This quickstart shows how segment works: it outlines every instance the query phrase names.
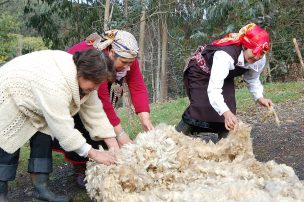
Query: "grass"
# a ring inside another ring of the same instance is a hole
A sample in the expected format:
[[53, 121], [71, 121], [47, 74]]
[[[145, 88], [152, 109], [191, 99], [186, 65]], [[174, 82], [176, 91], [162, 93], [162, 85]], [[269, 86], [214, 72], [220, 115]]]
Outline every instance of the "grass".
[[[160, 123], [164, 123], [168, 124], [173, 125], [177, 124], [181, 118], [182, 114], [188, 105], [189, 103], [188, 98], [179, 98], [179, 99], [162, 103], [151, 104], [151, 118], [154, 125], [158, 125]], [[304, 97], [304, 80], [299, 82], [279, 83], [273, 83], [264, 85], [264, 96], [272, 100], [274, 104], [283, 102], [289, 100], [296, 100]], [[138, 133], [142, 131], [140, 123], [136, 115], [128, 116], [125, 108], [123, 108], [118, 110], [118, 113], [121, 118], [122, 125], [133, 139]], [[247, 88], [236, 89], [237, 109], [243, 111], [247, 111], [255, 103]]]
[[[164, 103], [160, 103], [152, 104], [151, 107], [151, 120], [153, 120], [153, 125], [157, 125], [160, 123], [165, 123], [174, 125], [175, 124], [180, 120], [181, 116], [181, 115], [189, 103], [187, 98], [180, 98], [178, 99], [173, 101], [169, 101]], [[129, 135], [133, 138], [142, 130], [140, 122], [138, 118], [135, 114], [129, 116], [125, 108], [122, 108], [118, 110], [119, 118], [120, 116], [121, 120], [122, 124], [125, 129]]]
[[[188, 106], [189, 102], [187, 98], [179, 98], [179, 99], [162, 103], [151, 104], [151, 118], [154, 125], [158, 125], [160, 123], [164, 123], [174, 125], [178, 123], [180, 119], [182, 114], [186, 108]], [[296, 100], [304, 97], [304, 81], [300, 82], [280, 83], [265, 84], [264, 87], [265, 97], [272, 99], [274, 103], [279, 103], [284, 102], [288, 100]], [[136, 115], [129, 115], [124, 107], [120, 109], [118, 109], [118, 113], [121, 119], [122, 124], [125, 129], [130, 135], [133, 138], [140, 132], [142, 131], [140, 123]], [[246, 88], [242, 88], [237, 90], [236, 95], [237, 99], [237, 103], [238, 109], [244, 111], [248, 110], [251, 106], [255, 104], [251, 96]], [[27, 145], [21, 149], [20, 163], [18, 169], [18, 173], [27, 173], [27, 160], [29, 157], [29, 146]], [[53, 152], [53, 157], [54, 167], [67, 163], [63, 160], [63, 155]], [[74, 201], [84, 201], [87, 199], [87, 195], [85, 191], [75, 194]], [[14, 187], [18, 188], [18, 182], [15, 181], [10, 184]]]
[[[272, 100], [274, 104], [283, 102], [289, 100], [296, 100], [301, 98], [304, 97], [304, 80], [299, 82], [277, 83], [273, 83], [264, 85], [264, 94], [265, 98], [268, 98]], [[254, 103], [252, 98], [247, 88], [241, 88], [243, 89], [238, 89], [236, 93], [237, 105], [238, 110], [247, 111], [252, 104]]]

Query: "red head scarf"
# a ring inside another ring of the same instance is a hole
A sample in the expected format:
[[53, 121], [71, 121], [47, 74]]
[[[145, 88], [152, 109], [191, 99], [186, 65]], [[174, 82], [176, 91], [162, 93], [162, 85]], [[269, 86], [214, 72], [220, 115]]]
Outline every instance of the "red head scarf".
[[245, 48], [252, 49], [254, 55], [260, 55], [264, 52], [268, 51], [270, 48], [270, 44], [269, 35], [265, 30], [261, 28], [257, 25], [253, 23], [251, 23], [240, 29], [239, 33], [230, 33], [223, 38], [212, 42], [211, 44], [217, 46], [223, 46], [235, 44], [236, 45], [243, 45]]

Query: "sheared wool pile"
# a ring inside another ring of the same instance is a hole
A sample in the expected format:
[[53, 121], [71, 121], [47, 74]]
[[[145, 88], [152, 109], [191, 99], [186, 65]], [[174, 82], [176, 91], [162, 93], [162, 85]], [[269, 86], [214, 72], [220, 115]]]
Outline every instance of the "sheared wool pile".
[[97, 201], [115, 202], [130, 201], [134, 202], [177, 201], [190, 202], [217, 201], [239, 201], [250, 202], [257, 201], [261, 202], [278, 201], [304, 201], [304, 185], [295, 174], [293, 169], [283, 164], [279, 165], [273, 161], [265, 163], [259, 162], [254, 158], [250, 136], [250, 127], [241, 122], [236, 129], [229, 134], [228, 138], [222, 140], [216, 144], [203, 142], [199, 139], [193, 139], [177, 132], [172, 126], [162, 125], [147, 133], [140, 133], [137, 137], [134, 144], [125, 145], [117, 155], [117, 164], [108, 166], [91, 162], [87, 166], [86, 177], [87, 181], [86, 188], [91, 198]]

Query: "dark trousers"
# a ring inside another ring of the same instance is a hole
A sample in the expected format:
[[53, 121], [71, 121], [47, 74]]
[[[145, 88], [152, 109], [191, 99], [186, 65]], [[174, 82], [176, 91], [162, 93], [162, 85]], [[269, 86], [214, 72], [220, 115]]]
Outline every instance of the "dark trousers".
[[[30, 158], [28, 161], [28, 172], [33, 173], [46, 173], [48, 174], [52, 172], [52, 153], [51, 149], [52, 143], [52, 139], [50, 136], [40, 132], [37, 132], [30, 140]], [[11, 181], [15, 179], [16, 175], [16, 170], [17, 170], [20, 153], [20, 149], [12, 154], [6, 152], [0, 148], [0, 181]]]
[[186, 117], [186, 119], [184, 114], [181, 120], [175, 128], [178, 132], [181, 132], [186, 135], [191, 136], [194, 134], [192, 133], [199, 133], [204, 132], [208, 133], [209, 132], [213, 133], [217, 133], [218, 137], [218, 140], [222, 139], [227, 137], [229, 132], [225, 127], [224, 123], [208, 122], [201, 122], [203, 121], [195, 122], [197, 121], [188, 117]]
[[[75, 128], [80, 131], [88, 144], [92, 145], [93, 148], [98, 149], [101, 144], [103, 147], [103, 148], [107, 149], [107, 147], [104, 141], [96, 141], [92, 140], [90, 136], [88, 131], [85, 128], [80, 118], [79, 114], [77, 114], [72, 118], [74, 118]], [[61, 147], [57, 139], [55, 139], [52, 147], [54, 151], [59, 152], [64, 154], [65, 158], [65, 160], [70, 162], [74, 164], [85, 164], [88, 160], [88, 158], [83, 157], [79, 156], [76, 152], [67, 152], [61, 148]]]

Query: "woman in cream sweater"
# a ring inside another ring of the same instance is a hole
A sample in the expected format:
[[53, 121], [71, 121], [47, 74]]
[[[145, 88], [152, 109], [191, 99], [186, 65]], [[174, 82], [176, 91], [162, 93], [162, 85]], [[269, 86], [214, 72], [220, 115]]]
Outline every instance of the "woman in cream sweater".
[[67, 151], [75, 151], [81, 156], [88, 157], [100, 163], [109, 164], [115, 162], [115, 157], [109, 152], [104, 152], [93, 149], [78, 130], [74, 129], [74, 122], [72, 116], [78, 112], [92, 139], [97, 140], [105, 140], [109, 148], [116, 144], [115, 133], [102, 108], [96, 90], [100, 83], [115, 78], [113, 68], [109, 58], [99, 51], [91, 49], [86, 51], [72, 55], [63, 51], [47, 50], [35, 52], [15, 58], [0, 68], [0, 201], [7, 201], [7, 182], [15, 179], [20, 149], [26, 142], [30, 140], [31, 151], [28, 170], [30, 172], [35, 189], [35, 197], [42, 200], [51, 201], [68, 201], [67, 197], [54, 195], [47, 187], [48, 175], [52, 172], [51, 145], [53, 137], [58, 139], [61, 146]]

